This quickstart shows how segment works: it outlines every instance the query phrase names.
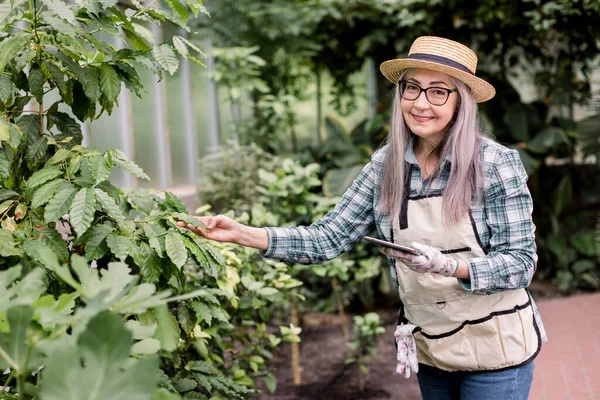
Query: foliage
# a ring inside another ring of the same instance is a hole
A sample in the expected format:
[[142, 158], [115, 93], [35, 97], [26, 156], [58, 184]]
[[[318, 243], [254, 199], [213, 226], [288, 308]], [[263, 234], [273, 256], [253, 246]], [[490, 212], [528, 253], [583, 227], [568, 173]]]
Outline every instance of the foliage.
[[[148, 176], [119, 150], [97, 151], [83, 147], [79, 121], [93, 120], [113, 110], [122, 84], [140, 96], [142, 88], [136, 68], [144, 67], [161, 77], [163, 69], [173, 75], [179, 64], [179, 57], [194, 59], [190, 52], [200, 50], [185, 38], [176, 36], [158, 44], [146, 24], [171, 21], [189, 31], [185, 22], [205, 9], [199, 0], [167, 1], [168, 9], [153, 8], [134, 1], [124, 13], [115, 1], [90, 1], [68, 4], [58, 0], [1, 2], [0, 6], [0, 186], [0, 368], [10, 370], [0, 380], [8, 398], [75, 399], [99, 398], [130, 399], [245, 398], [255, 391], [255, 380], [263, 376], [271, 388], [276, 384], [266, 368], [266, 358], [282, 339], [266, 330], [267, 308], [296, 285], [282, 266], [254, 270], [226, 247], [217, 247], [176, 226], [177, 219], [202, 227], [202, 223], [190, 217], [183, 203], [168, 191], [160, 196], [143, 191], [123, 192], [108, 181], [115, 167], [147, 180]], [[123, 43], [121, 50], [105, 40], [107, 33]], [[47, 107], [49, 98], [59, 99]], [[294, 341], [294, 332], [285, 336]]]
[[354, 340], [348, 343], [348, 347], [352, 350], [352, 354], [345, 360], [346, 364], [357, 363], [359, 368], [359, 389], [364, 391], [364, 380], [366, 375], [368, 375], [368, 362], [377, 352], [377, 336], [385, 333], [385, 329], [382, 325], [382, 321], [377, 313], [371, 312], [363, 316], [354, 316]]

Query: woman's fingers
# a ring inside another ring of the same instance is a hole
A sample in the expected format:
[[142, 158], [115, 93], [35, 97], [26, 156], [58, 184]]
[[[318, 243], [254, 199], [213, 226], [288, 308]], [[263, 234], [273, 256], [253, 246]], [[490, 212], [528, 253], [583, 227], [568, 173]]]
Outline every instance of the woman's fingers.
[[394, 258], [399, 258], [412, 262], [414, 258], [414, 255], [397, 250], [393, 249], [380, 247], [379, 250], [384, 254]]

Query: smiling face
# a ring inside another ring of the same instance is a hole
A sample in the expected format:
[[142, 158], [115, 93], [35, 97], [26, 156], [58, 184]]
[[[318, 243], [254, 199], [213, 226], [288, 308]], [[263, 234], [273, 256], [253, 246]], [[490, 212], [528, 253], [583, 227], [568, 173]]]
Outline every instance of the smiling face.
[[[428, 101], [423, 91], [416, 100], [409, 101], [403, 98], [401, 100], [401, 108], [404, 120], [413, 134], [433, 144], [438, 144], [443, 138], [455, 112], [458, 101], [458, 92], [450, 93], [448, 100], [444, 105], [438, 106], [433, 105]], [[455, 89], [451, 77], [443, 73], [422, 69], [417, 69], [406, 75], [403, 79], [424, 88], [436, 87], [450, 89]]]

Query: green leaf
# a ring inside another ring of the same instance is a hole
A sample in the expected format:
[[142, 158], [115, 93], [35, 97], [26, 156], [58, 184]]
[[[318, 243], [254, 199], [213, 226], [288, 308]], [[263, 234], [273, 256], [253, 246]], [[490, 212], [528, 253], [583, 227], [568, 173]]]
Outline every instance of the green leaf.
[[48, 166], [61, 163], [65, 161], [72, 153], [68, 150], [63, 148], [61, 148], [56, 151], [56, 153], [46, 162], [46, 166]]
[[573, 192], [571, 182], [568, 175], [563, 178], [554, 192], [552, 202], [553, 214], [558, 217], [564, 209], [571, 201]]
[[189, 335], [193, 330], [196, 324], [196, 315], [190, 309], [186, 304], [179, 304], [177, 311], [177, 318], [182, 329]]
[[35, 97], [40, 104], [43, 100], [43, 85], [44, 79], [43, 74], [39, 65], [37, 64], [33, 64], [30, 69], [28, 79], [30, 91]]
[[50, 201], [46, 207], [44, 215], [44, 221], [47, 223], [53, 222], [57, 220], [67, 213], [71, 206], [77, 191], [72, 185], [67, 186], [65, 185], [62, 189], [58, 189], [58, 191], [54, 197]]
[[134, 344], [131, 349], [131, 355], [150, 355], [155, 354], [159, 352], [161, 348], [161, 342], [157, 339], [152, 338], [148, 338], [140, 341]]
[[592, 230], [581, 230], [576, 232], [571, 236], [570, 240], [574, 247], [582, 254], [590, 257], [594, 257], [600, 255], [600, 240], [596, 240], [596, 233]]
[[[144, 52], [149, 50], [153, 47], [147, 43], [142, 36], [135, 31], [135, 29], [132, 29], [126, 26], [122, 27], [124, 33], [126, 37], [133, 46], [138, 51]], [[150, 42], [153, 43], [153, 40]]]
[[61, 135], [56, 135], [58, 139], [62, 140], [66, 147], [71, 148], [76, 145], [80, 145], [82, 141], [83, 136], [80, 124], [69, 115], [67, 113], [59, 112], [55, 112], [49, 115], [49, 117], [56, 126], [61, 133]]
[[127, 258], [132, 253], [135, 248], [135, 244], [132, 238], [119, 235], [115, 234], [109, 234], [106, 238], [107, 245], [116, 258], [124, 262]]
[[183, 41], [179, 36], [173, 36], [172, 41], [173, 39], [173, 44], [178, 53], [183, 57], [187, 59], [189, 56], [189, 52], [187, 47]]
[[22, 251], [15, 241], [13, 234], [9, 231], [5, 229], [0, 229], [0, 256], [5, 257], [18, 256], [22, 255]]
[[188, 259], [188, 254], [182, 238], [182, 235], [177, 232], [170, 232], [166, 235], [165, 242], [166, 252], [171, 260], [180, 270]]
[[158, 328], [155, 334], [155, 337], [160, 340], [162, 348], [167, 351], [174, 351], [177, 349], [177, 345], [180, 333], [176, 318], [169, 312], [166, 305], [162, 305], [154, 309], [158, 324]]
[[13, 34], [7, 39], [5, 39], [0, 42], [0, 72], [4, 71], [5, 68], [8, 62], [12, 60], [29, 44], [30, 36], [27, 34]]
[[55, 14], [64, 19], [70, 22], [75, 22], [75, 16], [73, 11], [69, 5], [65, 2], [61, 0], [42, 0], [45, 6]]
[[264, 381], [267, 388], [271, 393], [275, 393], [277, 386], [277, 380], [274, 375], [273, 375], [269, 373], [265, 375]]
[[93, 221], [95, 211], [96, 201], [93, 190], [90, 188], [81, 188], [75, 196], [71, 206], [70, 217], [70, 222], [78, 236], [81, 236], [91, 225]]
[[18, 89], [17, 88], [12, 81], [8, 76], [4, 74], [0, 74], [0, 102], [9, 103], [17, 93]]
[[34, 208], [40, 207], [47, 203], [54, 195], [56, 191], [60, 184], [65, 181], [62, 179], [56, 179], [46, 183], [34, 192], [31, 202], [31, 206]]
[[176, 72], [179, 66], [179, 60], [176, 55], [171, 46], [163, 44], [152, 49], [152, 54], [161, 67], [167, 71], [172, 75]]
[[79, 337], [77, 346], [64, 345], [54, 350], [45, 365], [40, 394], [42, 400], [95, 400], [100, 399], [123, 400], [149, 400], [158, 387], [158, 357], [145, 357], [135, 361], [129, 358], [132, 342], [132, 334], [125, 327], [119, 315], [105, 311], [93, 317], [86, 329]]
[[82, 240], [81, 244], [85, 244], [85, 256], [88, 261], [100, 258], [109, 250], [105, 242], [105, 238], [114, 230], [110, 226], [103, 224], [101, 225], [93, 225], [82, 237], [77, 238]]
[[186, 224], [190, 224], [195, 227], [200, 229], [207, 230], [206, 226], [203, 222], [198, 219], [194, 217], [184, 213], [177, 212], [172, 214], [173, 218], [185, 222]]
[[121, 169], [134, 175], [139, 178], [147, 179], [147, 180], [151, 181], [150, 177], [136, 164], [128, 159], [128, 158], [124, 153], [116, 149], [112, 149], [107, 152], [110, 156], [111, 161], [115, 164]]
[[106, 109], [109, 114], [111, 114], [113, 106], [119, 95], [121, 88], [121, 82], [114, 68], [106, 63], [101, 64], [99, 81], [102, 94], [100, 98], [100, 104]]
[[57, 255], [59, 262], [64, 263], [68, 261], [69, 256], [69, 252], [68, 248], [67, 243], [62, 237], [60, 233], [56, 230], [48, 227], [45, 227], [39, 232], [41, 236], [40, 240], [46, 245]]
[[145, 282], [152, 283], [157, 283], [160, 279], [163, 267], [161, 258], [156, 253], [148, 244], [141, 242], [139, 245], [139, 249], [134, 255], [134, 260], [140, 267], [140, 272]]
[[206, 304], [202, 302], [194, 302], [193, 307], [195, 311], [199, 322], [201, 321], [205, 321], [208, 326], [210, 326], [212, 321], [213, 316], [211, 310], [211, 308]]
[[113, 199], [105, 192], [95, 187], [94, 191], [97, 199], [106, 213], [120, 225], [118, 226], [125, 226], [125, 217], [120, 209]]
[[50, 12], [44, 11], [42, 14], [43, 19], [57, 32], [68, 36], [75, 39], [77, 38], [77, 34], [75, 26], [68, 22], [64, 19]]
[[19, 194], [14, 191], [5, 189], [0, 189], [0, 201], [3, 201], [11, 199], [15, 199], [19, 197]]
[[46, 167], [36, 172], [27, 180], [27, 184], [29, 188], [34, 188], [47, 182], [61, 175], [62, 173], [60, 166], [54, 166], [50, 167]]
[[44, 136], [39, 137], [31, 136], [27, 136], [27, 147], [25, 157], [25, 159], [29, 168], [33, 168], [45, 158], [47, 153], [48, 147], [48, 139]]
[[187, 208], [185, 206], [178, 197], [171, 193], [167, 191], [165, 191], [165, 198], [168, 204], [176, 211], [182, 213], [188, 214]]
[[165, 0], [166, 2], [172, 10], [176, 13], [179, 18], [179, 22], [183, 22], [187, 21], [189, 17], [187, 7], [178, 0]]
[[27, 255], [43, 265], [48, 269], [56, 273], [58, 277], [77, 291], [81, 286], [74, 280], [68, 267], [61, 266], [56, 255], [49, 246], [39, 241], [34, 240], [31, 240], [24, 242], [23, 247]]
[[9, 364], [11, 368], [23, 373], [27, 370], [28, 348], [28, 329], [33, 317], [33, 309], [28, 305], [21, 305], [9, 309], [7, 313], [7, 318], [10, 329], [9, 341], [6, 345], [0, 341], [1, 347], [6, 347], [6, 353], [11, 359], [13, 363]]
[[93, 178], [96, 185], [106, 180], [110, 175], [111, 169], [106, 160], [102, 155], [95, 155], [89, 159], [89, 165], [91, 172]]
[[[10, 173], [11, 164], [9, 159], [5, 152], [4, 151], [0, 151], [0, 181], [4, 181], [5, 179], [9, 177]], [[2, 186], [2, 182], [0, 182], [0, 186]]]

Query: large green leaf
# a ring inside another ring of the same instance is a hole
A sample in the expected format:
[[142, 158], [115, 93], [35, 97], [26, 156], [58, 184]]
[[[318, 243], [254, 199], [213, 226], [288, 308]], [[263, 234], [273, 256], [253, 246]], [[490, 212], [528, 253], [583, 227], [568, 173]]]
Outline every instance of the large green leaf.
[[504, 122], [507, 126], [513, 139], [514, 139], [520, 142], [526, 142], [529, 138], [529, 132], [528, 113], [531, 112], [525, 104], [517, 103], [510, 107], [504, 117]]
[[20, 34], [12, 34], [11, 37], [0, 42], [0, 72], [4, 71], [7, 63], [16, 57], [16, 55], [26, 47], [30, 39], [30, 35]]
[[106, 160], [102, 155], [93, 155], [89, 160], [89, 166], [92, 177], [93, 178], [95, 186], [101, 182], [105, 181], [110, 175], [111, 169]]
[[109, 248], [116, 258], [124, 262], [133, 252], [135, 248], [135, 242], [132, 238], [116, 234], [111, 234], [106, 237], [107, 244]]
[[113, 199], [105, 192], [95, 187], [94, 191], [97, 199], [106, 213], [112, 218], [121, 226], [125, 226], [125, 217], [120, 209]]
[[89, 261], [100, 258], [105, 255], [108, 250], [105, 239], [113, 230], [110, 226], [104, 225], [96, 225], [91, 228], [86, 232], [85, 236], [87, 237], [85, 241], [85, 255], [87, 260]]
[[72, 38], [77, 38], [77, 31], [74, 25], [73, 25], [66, 20], [50, 12], [46, 11], [42, 13], [43, 18], [55, 31], [59, 32]]
[[62, 173], [60, 166], [54, 166], [50, 167], [46, 167], [36, 172], [27, 180], [27, 184], [29, 188], [34, 188], [47, 182], [61, 175]]
[[60, 184], [65, 181], [62, 179], [56, 179], [46, 183], [34, 192], [31, 202], [31, 206], [34, 208], [40, 207], [48, 202], [54, 195], [56, 191]]
[[119, 79], [118, 75], [113, 67], [105, 63], [103, 63], [100, 70], [99, 82], [102, 93], [100, 100], [100, 104], [106, 109], [109, 114], [111, 114], [114, 104], [117, 99], [121, 89], [121, 82]]
[[35, 97], [40, 104], [43, 100], [43, 84], [44, 80], [42, 70], [38, 64], [33, 64], [30, 69], [29, 73], [28, 80], [30, 91]]
[[323, 181], [323, 191], [326, 196], [333, 197], [341, 196], [349, 188], [360, 173], [362, 171], [363, 165], [354, 165], [354, 166], [343, 168], [329, 170], [326, 175]]
[[79, 237], [91, 226], [95, 211], [96, 199], [93, 190], [90, 188], [82, 188], [75, 196], [71, 206], [70, 217], [70, 223]]
[[69, 256], [69, 252], [67, 243], [62, 237], [60, 233], [55, 229], [45, 227], [39, 231], [41, 236], [40, 240], [45, 244], [57, 255], [59, 262], [64, 263], [68, 261]]
[[559, 216], [567, 205], [571, 202], [573, 193], [571, 181], [569, 176], [565, 176], [560, 182], [558, 186], [554, 191], [552, 201], [553, 213], [555, 216]]
[[0, 357], [0, 368], [4, 369], [8, 366], [22, 374], [26, 371], [27, 367], [28, 351], [28, 329], [33, 316], [33, 311], [30, 305], [21, 305], [9, 309], [7, 315], [8, 322], [10, 329], [8, 343], [3, 343], [0, 336], [0, 346], [11, 360], [10, 364], [7, 365], [3, 357]]
[[158, 326], [155, 337], [161, 341], [161, 346], [164, 350], [171, 351], [176, 350], [178, 341], [180, 334], [180, 330], [176, 318], [168, 310], [167, 305], [162, 305], [154, 309], [156, 318], [157, 318]]
[[172, 75], [176, 72], [179, 67], [179, 59], [174, 51], [170, 45], [163, 44], [152, 49], [152, 54], [161, 67], [167, 71]]
[[112, 149], [108, 151], [111, 161], [121, 169], [134, 175], [137, 177], [149, 180], [151, 180], [149, 176], [136, 164], [129, 160], [126, 154], [116, 149]]
[[44, 215], [44, 221], [48, 223], [56, 221], [68, 212], [71, 206], [77, 191], [72, 185], [64, 185], [63, 187], [58, 189], [57, 193], [55, 195], [50, 201], [46, 207]]
[[56, 135], [57, 139], [62, 140], [64, 145], [69, 148], [81, 144], [83, 137], [81, 126], [71, 116], [66, 113], [60, 112], [54, 112], [48, 116], [62, 134]]
[[41, 400], [97, 400], [101, 399], [122, 400], [149, 400], [157, 388], [158, 380], [158, 359], [151, 357], [143, 358], [136, 361], [128, 357], [132, 344], [132, 334], [125, 326], [120, 316], [105, 311], [94, 317], [89, 323], [86, 330], [79, 336], [77, 347], [65, 345], [52, 352], [44, 368], [44, 378], [41, 385], [40, 396]]
[[55, 14], [64, 19], [70, 22], [75, 22], [75, 16], [73, 11], [69, 5], [65, 2], [61, 0], [42, 0], [45, 6]]
[[184, 265], [188, 258], [188, 254], [181, 234], [171, 231], [166, 235], [165, 244], [167, 254], [171, 260], [176, 266], [180, 268]]
[[5, 257], [18, 256], [22, 255], [22, 249], [18, 246], [12, 233], [5, 229], [0, 229], [0, 256]]
[[16, 95], [18, 90], [10, 78], [6, 75], [2, 74], [0, 77], [0, 101], [7, 103]]
[[56, 273], [62, 280], [73, 288], [77, 290], [81, 287], [74, 279], [68, 267], [60, 265], [58, 261], [57, 255], [53, 252], [51, 248], [42, 242], [35, 240], [29, 240], [24, 243], [23, 247], [25, 251], [30, 257], [38, 262], [48, 269]]

